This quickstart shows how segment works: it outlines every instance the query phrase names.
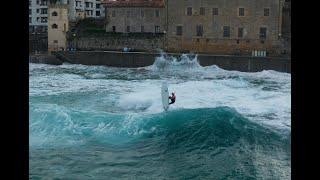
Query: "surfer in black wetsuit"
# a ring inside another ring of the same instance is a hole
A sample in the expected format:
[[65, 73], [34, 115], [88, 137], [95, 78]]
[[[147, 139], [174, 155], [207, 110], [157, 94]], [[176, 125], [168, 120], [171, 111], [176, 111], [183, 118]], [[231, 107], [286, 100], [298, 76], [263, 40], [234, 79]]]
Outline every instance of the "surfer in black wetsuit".
[[169, 99], [172, 101], [168, 104], [172, 104], [175, 103], [176, 97], [174, 92], [172, 92], [172, 96], [169, 96]]

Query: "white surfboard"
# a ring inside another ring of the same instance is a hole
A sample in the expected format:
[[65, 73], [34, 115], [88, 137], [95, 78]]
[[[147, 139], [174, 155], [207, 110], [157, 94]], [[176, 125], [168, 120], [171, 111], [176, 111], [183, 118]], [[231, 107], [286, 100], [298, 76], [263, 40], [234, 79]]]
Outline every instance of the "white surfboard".
[[169, 107], [169, 97], [168, 86], [166, 82], [164, 82], [163, 84], [162, 82], [161, 92], [162, 102], [164, 110], [167, 111]]

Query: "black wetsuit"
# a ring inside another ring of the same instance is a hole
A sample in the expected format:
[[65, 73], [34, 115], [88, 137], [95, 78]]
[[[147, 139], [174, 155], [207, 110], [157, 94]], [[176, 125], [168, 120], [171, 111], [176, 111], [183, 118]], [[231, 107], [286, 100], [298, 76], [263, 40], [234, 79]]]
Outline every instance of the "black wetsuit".
[[175, 101], [176, 97], [174, 96], [168, 98], [172, 101], [168, 104], [172, 104], [176, 102]]

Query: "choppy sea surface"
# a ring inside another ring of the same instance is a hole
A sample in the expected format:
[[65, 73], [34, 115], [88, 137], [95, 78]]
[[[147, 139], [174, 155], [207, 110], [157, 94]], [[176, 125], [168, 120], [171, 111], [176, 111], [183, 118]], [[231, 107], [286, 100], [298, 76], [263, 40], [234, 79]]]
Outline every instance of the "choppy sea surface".
[[[216, 66], [200, 67], [195, 56], [191, 57], [184, 55], [178, 58], [160, 56], [152, 66], [140, 68], [120, 68], [64, 64], [58, 66], [29, 63], [29, 143], [29, 179], [224, 179], [291, 179], [291, 75], [270, 70], [253, 73], [224, 70]], [[176, 103], [171, 105], [168, 112], [163, 111], [160, 92], [163, 81], [168, 83], [169, 91], [176, 91]]]

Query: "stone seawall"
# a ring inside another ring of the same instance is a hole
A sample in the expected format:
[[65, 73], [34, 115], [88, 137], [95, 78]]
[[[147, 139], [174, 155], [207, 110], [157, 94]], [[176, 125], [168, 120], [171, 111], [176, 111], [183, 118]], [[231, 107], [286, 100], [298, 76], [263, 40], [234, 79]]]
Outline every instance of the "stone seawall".
[[55, 65], [59, 65], [63, 64], [63, 62], [55, 56], [54, 55], [50, 55], [47, 53], [42, 53], [44, 54], [39, 54], [29, 55], [29, 62], [31, 63], [48, 64]]
[[[93, 65], [103, 65], [117, 67], [139, 67], [148, 66], [154, 64], [155, 58], [160, 56], [160, 53], [132, 52], [104, 51], [77, 51], [73, 52], [59, 52], [54, 55], [62, 61], [74, 64]], [[260, 57], [242, 56], [216, 55], [202, 54], [198, 54], [198, 60], [201, 66], [205, 66], [216, 65], [226, 70], [234, 70], [246, 72], [255, 72], [265, 70], [275, 70], [275, 71], [291, 73], [291, 58], [271, 57]], [[173, 56], [179, 56], [182, 54], [173, 53], [169, 53], [166, 55]]]
[[117, 35], [111, 35], [83, 36], [69, 42], [69, 45], [81, 51], [108, 51], [119, 50], [121, 51], [124, 47], [128, 47], [137, 51], [155, 51], [159, 49], [164, 49], [164, 35], [143, 34], [139, 34], [123, 35], [119, 34]]

